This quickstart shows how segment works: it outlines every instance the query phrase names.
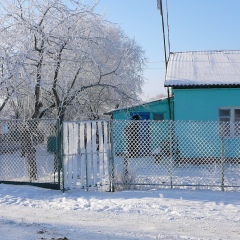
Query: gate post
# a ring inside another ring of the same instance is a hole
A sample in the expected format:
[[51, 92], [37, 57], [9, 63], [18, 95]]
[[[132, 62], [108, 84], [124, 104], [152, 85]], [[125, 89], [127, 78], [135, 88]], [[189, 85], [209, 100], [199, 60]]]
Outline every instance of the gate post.
[[225, 146], [224, 141], [224, 136], [222, 136], [221, 141], [221, 157], [222, 173], [221, 186], [221, 190], [224, 191], [224, 187], [225, 175], [225, 165], [224, 167], [225, 163], [225, 148], [224, 150]]
[[170, 147], [169, 145], [170, 149], [170, 184], [172, 189], [173, 187], [173, 156], [174, 152], [173, 154], [174, 148], [173, 149], [174, 141], [174, 125], [173, 127], [174, 123], [173, 120], [170, 120]]
[[109, 158], [108, 156], [109, 161], [110, 177], [110, 192], [114, 192], [115, 191], [114, 187], [115, 189], [114, 182], [114, 152], [113, 150], [114, 146], [113, 129], [113, 121], [115, 120], [110, 120], [108, 126], [109, 145]]
[[[62, 135], [62, 131], [61, 127], [62, 127], [60, 123], [60, 119], [58, 117], [57, 122], [57, 142], [56, 140], [57, 148], [56, 146], [57, 151], [58, 167], [58, 179], [59, 189], [60, 187], [60, 180], [61, 182], [60, 174], [63, 164], [63, 160], [62, 155], [63, 157], [62, 150], [62, 142], [63, 140]], [[63, 175], [63, 171], [62, 169], [62, 173]]]
[[66, 175], [66, 170], [67, 170], [65, 162], [66, 152], [68, 148], [68, 139], [65, 138], [68, 138], [67, 129], [67, 124], [66, 122], [62, 122], [61, 129], [62, 127], [62, 154], [64, 157], [63, 156], [62, 169], [62, 191], [65, 192], [65, 180], [67, 173]]

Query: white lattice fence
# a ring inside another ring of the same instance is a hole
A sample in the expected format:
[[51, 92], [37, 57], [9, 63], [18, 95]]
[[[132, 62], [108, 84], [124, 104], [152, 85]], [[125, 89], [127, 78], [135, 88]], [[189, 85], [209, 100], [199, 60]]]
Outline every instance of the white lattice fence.
[[109, 147], [108, 136], [108, 123], [105, 121], [84, 121], [80, 122], [65, 122], [63, 125], [63, 161], [64, 189], [75, 189], [77, 188], [89, 190], [90, 189], [99, 189], [104, 191], [108, 191], [110, 186], [109, 175], [109, 160], [108, 151]]

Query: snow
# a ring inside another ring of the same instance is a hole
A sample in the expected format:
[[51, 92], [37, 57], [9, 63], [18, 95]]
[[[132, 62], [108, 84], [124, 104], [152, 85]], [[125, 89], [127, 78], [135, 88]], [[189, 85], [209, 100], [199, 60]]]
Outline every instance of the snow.
[[193, 240], [198, 239], [240, 239], [240, 192], [234, 191], [226, 192], [206, 190], [172, 189], [166, 189], [147, 191], [100, 192], [73, 190], [63, 193], [57, 190], [44, 189], [31, 186], [0, 184], [0, 226], [1, 240], [22, 239], [26, 240], [39, 239], [66, 239], [70, 240], [87, 239], [117, 239], [126, 240], [139, 239], [143, 240], [150, 239], [189, 239]]
[[240, 82], [239, 80], [240, 74], [239, 68], [240, 66], [240, 50], [235, 50], [233, 51], [203, 51], [183, 52], [179, 52], [171, 53], [168, 64], [168, 69], [166, 75], [165, 87], [174, 86], [215, 86], [215, 87], [220, 85], [225, 86], [239, 86]]

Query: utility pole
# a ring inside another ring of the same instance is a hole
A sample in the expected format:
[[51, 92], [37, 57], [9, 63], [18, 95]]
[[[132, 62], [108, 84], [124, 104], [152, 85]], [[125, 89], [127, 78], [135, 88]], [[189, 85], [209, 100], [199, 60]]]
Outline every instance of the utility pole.
[[[162, 23], [163, 40], [164, 44], [164, 48], [165, 62], [165, 66], [167, 72], [168, 59], [167, 56], [166, 42], [165, 29], [164, 17], [162, 4], [162, 0], [157, 0], [157, 7], [159, 10], [161, 15]], [[169, 114], [170, 120], [173, 120], [171, 110], [170, 96], [170, 94], [171, 96], [169, 87], [167, 87], [168, 98], [168, 102]]]
[[164, 17], [162, 4], [162, 0], [157, 0], [157, 7], [159, 10], [161, 15], [162, 21], [162, 29], [163, 35], [164, 47], [165, 63], [166, 71], [167, 69], [167, 61], [168, 63], [167, 55], [166, 44], [165, 29]]

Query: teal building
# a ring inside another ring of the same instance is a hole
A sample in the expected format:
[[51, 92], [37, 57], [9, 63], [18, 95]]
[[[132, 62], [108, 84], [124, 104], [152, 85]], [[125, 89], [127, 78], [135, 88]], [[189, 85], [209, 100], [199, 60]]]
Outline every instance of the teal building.
[[[167, 131], [168, 123], [170, 119], [170, 109], [173, 111], [173, 98], [164, 98], [156, 100], [147, 102], [137, 105], [124, 108], [115, 109], [104, 114], [112, 115], [111, 118], [115, 120], [113, 124], [114, 147], [115, 153], [120, 155], [127, 151], [127, 147], [126, 130], [130, 124], [133, 117], [137, 116], [140, 121], [138, 121], [138, 126], [139, 126], [137, 135], [138, 141], [139, 152], [143, 155], [148, 154], [152, 152], [159, 147], [159, 141], [163, 141], [163, 137], [158, 134], [163, 131], [161, 130]], [[147, 121], [149, 120], [155, 120], [153, 121]]]
[[135, 115], [139, 116], [140, 121], [141, 120], [170, 120], [170, 108], [172, 112], [173, 115], [173, 105], [172, 107], [173, 100], [172, 98], [168, 99], [169, 98], [163, 98], [156, 100], [147, 102], [132, 106], [112, 110], [104, 114], [106, 114], [111, 115], [113, 120], [131, 120], [132, 116], [136, 116]]
[[197, 51], [195, 52], [185, 52], [171, 53], [169, 59], [165, 82], [165, 87], [171, 88], [174, 97], [173, 112], [173, 120], [220, 121], [224, 119], [233, 123], [240, 120], [240, 51]]
[[[173, 120], [175, 120], [175, 137], [179, 143], [179, 146], [182, 157], [191, 158], [203, 158], [206, 149], [210, 149], [210, 157], [216, 158], [223, 154], [229, 158], [240, 158], [240, 126], [240, 51], [197, 51], [193, 52], [185, 52], [171, 53], [169, 59], [165, 82], [165, 87], [170, 88], [174, 99], [173, 104]], [[188, 138], [188, 144], [180, 145], [184, 138]], [[184, 127], [177, 127], [181, 123], [177, 121], [185, 121]], [[201, 121], [201, 124], [196, 125], [196, 121]]]
[[[144, 149], [145, 144], [153, 153], [156, 149], [162, 149], [164, 144], [169, 146], [171, 142], [176, 149], [178, 157], [188, 159], [204, 159], [207, 149], [208, 151], [208, 157], [214, 159], [220, 159], [224, 151], [225, 158], [231, 158], [240, 159], [240, 51], [194, 51], [192, 52], [184, 52], [170, 53], [164, 86], [168, 88], [170, 93], [170, 97], [133, 106], [120, 109], [116, 109], [107, 113], [111, 115], [114, 120], [129, 120], [135, 115], [139, 116], [139, 120], [164, 120], [147, 124], [141, 123], [144, 129], [140, 131], [140, 138], [142, 142], [141, 148]], [[119, 141], [117, 146], [124, 146], [124, 140], [119, 134], [124, 131], [125, 123], [115, 123], [118, 134], [116, 137]], [[119, 147], [119, 152], [123, 151], [123, 147]]]

